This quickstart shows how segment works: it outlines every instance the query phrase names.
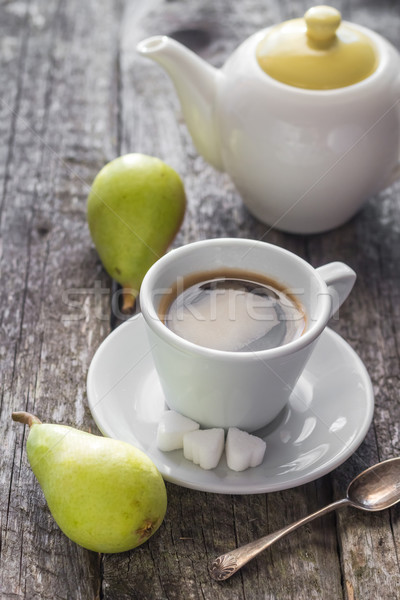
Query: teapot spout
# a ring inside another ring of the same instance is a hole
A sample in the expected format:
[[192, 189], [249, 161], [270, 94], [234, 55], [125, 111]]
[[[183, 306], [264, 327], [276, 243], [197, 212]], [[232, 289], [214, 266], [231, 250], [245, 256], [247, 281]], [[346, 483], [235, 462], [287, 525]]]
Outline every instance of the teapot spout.
[[140, 42], [136, 47], [139, 53], [154, 60], [166, 70], [173, 82], [181, 103], [183, 115], [197, 151], [216, 169], [223, 170], [223, 165], [221, 157], [221, 146], [215, 119], [215, 101], [219, 78], [223, 76], [220, 71], [205, 62], [193, 52], [178, 42], [166, 36], [154, 36]]

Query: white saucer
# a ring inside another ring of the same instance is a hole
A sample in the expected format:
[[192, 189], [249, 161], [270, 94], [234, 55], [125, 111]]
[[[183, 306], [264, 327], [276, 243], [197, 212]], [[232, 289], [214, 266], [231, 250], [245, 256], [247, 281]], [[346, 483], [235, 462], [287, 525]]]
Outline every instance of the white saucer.
[[238, 473], [228, 469], [224, 456], [215, 470], [206, 471], [183, 458], [182, 450], [164, 453], [156, 448], [156, 433], [159, 416], [165, 409], [165, 401], [155, 369], [142, 315], [139, 314], [120, 326], [106, 338], [97, 351], [89, 369], [87, 385], [89, 406], [96, 423], [104, 435], [128, 442], [143, 450], [154, 462], [165, 479], [179, 485], [202, 491], [235, 494], [265, 493], [294, 487], [311, 481], [329, 472], [342, 463], [356, 450], [366, 435], [373, 416], [374, 398], [370, 378], [360, 358], [340, 336], [328, 329], [323, 333], [313, 354], [291, 397], [289, 405], [275, 421], [259, 434], [267, 441], [266, 457], [260, 466]]

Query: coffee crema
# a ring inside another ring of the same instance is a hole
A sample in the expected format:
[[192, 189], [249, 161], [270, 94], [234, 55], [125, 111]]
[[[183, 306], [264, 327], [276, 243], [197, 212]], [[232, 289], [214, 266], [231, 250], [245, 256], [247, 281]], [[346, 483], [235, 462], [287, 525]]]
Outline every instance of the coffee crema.
[[158, 312], [159, 318], [169, 329], [182, 338], [201, 346], [224, 351], [247, 352], [264, 350], [278, 347], [297, 339], [304, 333], [306, 326], [305, 311], [297, 297], [275, 280], [262, 274], [239, 269], [222, 268], [218, 270], [199, 272], [180, 278], [166, 294], [162, 297]]

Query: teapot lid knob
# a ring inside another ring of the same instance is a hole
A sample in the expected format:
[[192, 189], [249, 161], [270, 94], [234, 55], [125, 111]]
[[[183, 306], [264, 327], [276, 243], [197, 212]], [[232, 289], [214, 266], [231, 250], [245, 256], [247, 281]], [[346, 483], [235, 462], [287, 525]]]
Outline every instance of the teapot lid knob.
[[357, 83], [370, 76], [376, 69], [379, 63], [379, 53], [367, 30], [346, 22], [342, 22], [340, 12], [333, 7], [322, 5], [311, 8], [305, 13], [304, 18], [293, 19], [267, 29], [264, 36], [257, 45], [255, 54], [258, 64], [267, 75], [285, 84], [305, 89], [326, 90], [344, 87]]
[[336, 32], [341, 22], [341, 15], [339, 11], [333, 7], [324, 5], [311, 7], [305, 14], [304, 16], [307, 28], [307, 35], [315, 42], [320, 42], [331, 43], [335, 38]]

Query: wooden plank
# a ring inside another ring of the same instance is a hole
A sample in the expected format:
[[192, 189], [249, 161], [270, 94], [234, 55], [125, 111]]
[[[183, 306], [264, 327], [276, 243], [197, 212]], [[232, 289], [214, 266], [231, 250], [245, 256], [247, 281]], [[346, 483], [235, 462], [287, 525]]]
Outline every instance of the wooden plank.
[[[340, 318], [332, 325], [351, 344], [365, 363], [373, 383], [376, 402], [374, 421], [366, 440], [346, 464], [334, 472], [332, 478], [336, 497], [342, 496], [352, 476], [378, 461], [400, 455], [399, 424], [398, 382], [400, 374], [400, 333], [399, 329], [400, 265], [399, 233], [400, 229], [400, 184], [396, 184], [368, 201], [362, 211], [349, 223], [339, 230], [311, 240], [310, 251], [313, 264], [320, 264], [321, 260], [343, 260], [352, 266], [358, 275], [358, 281], [349, 299], [340, 311]], [[398, 508], [378, 514], [359, 513], [351, 509], [340, 512], [337, 519], [345, 595], [349, 600], [368, 598], [398, 598], [400, 594], [400, 573], [398, 558], [399, 529], [396, 525]], [[399, 49], [400, 15], [399, 7], [389, 3], [384, 7], [373, 3], [365, 11], [361, 3], [354, 2], [348, 9], [347, 19], [355, 20], [385, 36]]]
[[[397, 383], [400, 369], [398, 318], [398, 300], [400, 292], [399, 251], [398, 245], [400, 192], [398, 184], [368, 202], [364, 209], [352, 223], [343, 228], [340, 240], [334, 239], [332, 234], [320, 239], [314, 249], [314, 257], [330, 253], [350, 263], [358, 274], [358, 281], [349, 300], [340, 312], [340, 319], [335, 322], [335, 328], [348, 340], [364, 361], [373, 381], [376, 398], [374, 422], [366, 441], [344, 466], [336, 470], [332, 478], [336, 494], [343, 493], [352, 476], [379, 460], [399, 455], [398, 420], [399, 416]], [[351, 599], [372, 597], [395, 598], [400, 595], [400, 575], [397, 555], [398, 533], [395, 516], [398, 512], [396, 508], [380, 514], [368, 515], [348, 510], [338, 515], [338, 531], [347, 597]]]
[[8, 49], [2, 56], [1, 80], [1, 130], [7, 145], [1, 149], [2, 207], [2, 249], [1, 266], [2, 340], [1, 345], [2, 367], [0, 502], [2, 524], [0, 590], [1, 598], [98, 598], [100, 593], [100, 557], [73, 544], [57, 528], [48, 510], [43, 495], [28, 466], [25, 451], [26, 432], [11, 420], [11, 410], [29, 409], [43, 419], [89, 429], [93, 424], [85, 398], [85, 379], [90, 360], [100, 341], [108, 332], [108, 299], [105, 294], [96, 309], [93, 300], [96, 281], [108, 290], [111, 284], [102, 271], [88, 234], [85, 215], [85, 200], [89, 183], [99, 167], [115, 153], [117, 126], [112, 103], [118, 10], [114, 2], [103, 2], [101, 15], [96, 2], [72, 2], [11, 2], [2, 5], [1, 36]]
[[[107, 600], [132, 597], [139, 599], [184, 598], [320, 598], [322, 589], [332, 599], [341, 597], [340, 567], [333, 516], [302, 530], [246, 567], [239, 575], [222, 585], [212, 581], [208, 572], [209, 562], [218, 554], [273, 530], [314, 510], [331, 500], [330, 482], [326, 479], [301, 488], [280, 493], [256, 496], [222, 496], [190, 491], [168, 484], [169, 507], [166, 519], [159, 533], [144, 546], [127, 555], [103, 557], [104, 595]], [[215, 171], [197, 155], [182, 119], [181, 111], [170, 81], [160, 67], [137, 56], [135, 44], [149, 35], [167, 34], [183, 41], [218, 67], [240, 41], [261, 25], [265, 10], [261, 4], [249, 2], [244, 5], [212, 1], [199, 4], [195, 2], [152, 3], [148, 13], [138, 15], [133, 5], [128, 5], [124, 16], [121, 47], [122, 106], [122, 152], [135, 151], [156, 155], [172, 165], [183, 177], [188, 196], [188, 212], [175, 246], [202, 238], [236, 236], [262, 239], [285, 246], [303, 256], [307, 256], [308, 248], [305, 239], [277, 232], [256, 221], [244, 207], [228, 176]], [[271, 22], [279, 18], [276, 4], [270, 3], [268, 15]], [[128, 573], [123, 582], [119, 576], [121, 572]]]
[[[182, 175], [189, 193], [189, 213], [176, 244], [206, 237], [233, 235], [261, 238], [283, 245], [309, 259], [316, 265], [339, 259], [349, 262], [361, 254], [352, 238], [356, 220], [338, 231], [304, 240], [266, 229], [248, 215], [227, 176], [216, 173], [197, 156], [182, 122], [180, 109], [169, 82], [157, 66], [141, 63], [134, 53], [135, 42], [149, 35], [166, 33], [187, 44], [216, 66], [220, 66], [238, 42], [259, 27], [264, 16], [260, 4], [203, 3], [201, 8], [186, 4], [183, 11], [178, 1], [166, 6], [159, 4], [147, 18], [135, 22], [135, 27], [126, 19], [129, 40], [123, 43], [122, 63], [123, 91], [123, 141], [125, 150], [137, 149], [160, 156], [171, 163]], [[128, 589], [139, 599], [153, 594], [157, 597], [179, 597], [179, 591], [186, 581], [193, 598], [200, 597], [198, 586], [193, 583], [201, 574], [201, 597], [297, 598], [310, 597], [339, 598], [394, 597], [398, 576], [393, 538], [388, 522], [388, 514], [367, 516], [369, 525], [380, 518], [388, 556], [379, 554], [379, 546], [369, 545], [368, 565], [373, 571], [362, 570], [356, 559], [360, 552], [359, 541], [369, 530], [365, 525], [365, 515], [357, 516], [356, 527], [347, 527], [348, 512], [337, 517], [331, 516], [286, 540], [243, 570], [240, 576], [217, 588], [205, 576], [203, 557], [215, 554], [280, 527], [331, 500], [329, 478], [324, 478], [323, 482], [261, 498], [218, 498], [219, 516], [224, 515], [224, 520], [206, 519], [211, 531], [201, 537], [190, 531], [197, 543], [173, 552], [165, 568], [159, 567], [164, 576], [161, 580], [170, 582], [168, 589], [154, 588], [140, 579], [141, 585]], [[356, 323], [353, 316], [357, 313], [365, 320], [371, 312], [368, 305], [358, 311], [357, 296], [342, 310], [340, 321], [333, 326], [355, 345], [356, 350], [361, 351], [366, 323]], [[373, 430], [349, 466], [343, 467], [333, 479], [335, 497], [343, 494], [351, 472], [355, 473], [378, 458], [374, 434]], [[373, 28], [378, 9], [367, 12], [356, 2], [342, 6], [344, 17], [353, 18]], [[110, 558], [105, 559], [104, 574], [108, 598], [118, 598], [113, 593], [114, 576], [125, 560], [120, 556], [115, 566]], [[204, 495], [196, 494], [196, 519], [203, 524], [210, 502], [215, 510], [215, 499], [201, 502]], [[171, 488], [169, 492], [170, 506], [165, 526], [170, 529], [171, 512], [181, 497], [195, 493]], [[281, 18], [298, 16], [299, 4], [285, 5]], [[381, 5], [376, 29], [385, 35], [390, 6], [383, 20]], [[270, 3], [268, 16], [274, 23], [278, 8]], [[358, 221], [359, 243], [365, 233], [365, 223]], [[129, 565], [135, 564], [135, 582], [140, 574], [140, 566], [131, 558]], [[155, 567], [149, 572], [146, 566], [149, 581], [157, 580]], [[396, 44], [398, 29], [391, 24], [392, 40]], [[232, 499], [239, 508], [230, 521]], [[200, 560], [189, 570], [195, 551]], [[378, 268], [375, 283], [378, 291], [381, 280]], [[367, 235], [360, 251], [369, 249]], [[343, 589], [340, 580], [340, 566], [345, 578]], [[388, 336], [380, 332], [383, 347]], [[360, 455], [362, 464], [351, 468]], [[339, 555], [336, 546], [336, 532], [340, 542]], [[177, 532], [172, 539], [175, 549], [178, 537]], [[281, 516], [282, 506], [291, 508]], [[371, 332], [371, 339], [376, 340], [377, 331]], [[252, 514], [249, 508], [257, 505], [257, 510]], [[386, 235], [381, 231], [378, 235], [382, 240]], [[388, 568], [391, 576], [384, 581]], [[169, 28], [158, 29], [167, 22]], [[129, 90], [140, 90], [136, 96]], [[371, 220], [367, 228], [375, 228]], [[360, 274], [368, 276], [368, 268]], [[398, 356], [393, 363], [398, 366]]]
[[[367, 465], [400, 453], [398, 393], [400, 332], [399, 222], [400, 184], [369, 201], [364, 209], [351, 223], [333, 232], [308, 238], [280, 233], [256, 221], [245, 209], [228, 176], [214, 171], [197, 155], [184, 124], [172, 85], [160, 67], [136, 55], [135, 44], [148, 35], [166, 33], [190, 46], [212, 64], [219, 67], [240, 42], [262, 26], [300, 15], [309, 5], [305, 2], [203, 0], [104, 2], [69, 3], [39, 2], [9, 2], [1, 6], [0, 132], [5, 143], [0, 146], [0, 176], [2, 181], [1, 344], [2, 374], [0, 480], [1, 539], [0, 552], [0, 596], [6, 598], [195, 599], [300, 599], [393, 600], [400, 595], [397, 549], [399, 541], [398, 509], [372, 515], [347, 509], [313, 523], [275, 545], [222, 585], [211, 580], [207, 568], [215, 556], [293, 521], [343, 495], [349, 479]], [[360, 274], [355, 290], [332, 325], [360, 353], [373, 379], [377, 402], [374, 425], [358, 452], [331, 475], [295, 489], [266, 495], [228, 496], [198, 492], [168, 484], [169, 509], [160, 531], [144, 545], [131, 552], [101, 558], [76, 546], [62, 535], [49, 514], [44, 498], [27, 464], [24, 447], [26, 432], [10, 421], [10, 411], [26, 407], [45, 419], [95, 431], [85, 397], [85, 378], [92, 355], [108, 331], [109, 283], [90, 241], [85, 222], [85, 199], [89, 184], [98, 169], [113, 156], [131, 151], [151, 153], [167, 161], [182, 175], [188, 194], [188, 212], [175, 246], [203, 238], [229, 236], [263, 239], [293, 250], [316, 266], [334, 259], [347, 261]], [[345, 17], [377, 30], [399, 47], [400, 13], [391, 0], [380, 2], [336, 2]]]

